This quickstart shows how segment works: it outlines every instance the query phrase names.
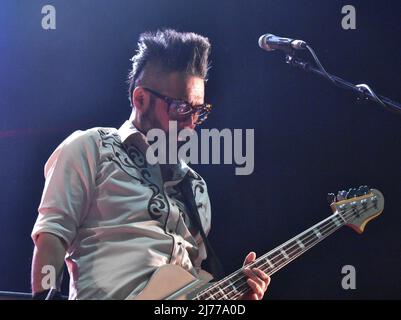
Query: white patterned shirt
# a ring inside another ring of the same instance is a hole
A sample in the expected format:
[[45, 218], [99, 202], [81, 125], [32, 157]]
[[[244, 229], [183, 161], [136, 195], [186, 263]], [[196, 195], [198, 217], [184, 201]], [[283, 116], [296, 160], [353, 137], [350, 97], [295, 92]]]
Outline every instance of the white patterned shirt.
[[206, 234], [210, 231], [211, 210], [206, 185], [203, 179], [183, 162], [175, 166], [172, 177], [169, 181], [163, 182], [160, 165], [149, 165], [144, 155], [148, 146], [145, 136], [135, 128], [130, 121], [126, 121], [120, 129], [108, 128], [95, 128], [84, 131], [76, 131], [58, 146], [45, 165], [45, 185], [38, 211], [39, 215], [32, 231], [32, 238], [35, 243], [38, 234], [44, 232], [53, 234], [64, 240], [68, 247], [65, 259], [70, 276], [69, 299], [124, 299], [128, 296], [138, 294], [144, 287], [154, 271], [165, 264], [177, 264], [194, 275], [199, 271], [201, 262], [207, 257], [201, 235], [192, 230], [180, 192], [174, 186], [180, 182], [186, 173], [190, 174], [191, 183], [202, 224]]

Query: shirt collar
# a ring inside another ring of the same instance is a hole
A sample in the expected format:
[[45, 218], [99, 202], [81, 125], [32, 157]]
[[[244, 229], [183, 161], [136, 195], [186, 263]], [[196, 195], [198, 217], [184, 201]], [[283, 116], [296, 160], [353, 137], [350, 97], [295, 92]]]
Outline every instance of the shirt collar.
[[136, 128], [132, 122], [133, 121], [128, 120], [123, 123], [123, 124], [118, 130], [118, 134], [120, 137], [122, 143], [123, 143], [132, 135], [136, 135], [140, 137], [144, 140], [146, 141], [146, 136]]
[[[134, 144], [145, 156], [147, 149], [149, 146], [146, 135], [144, 134], [136, 128], [132, 121], [128, 120], [123, 123], [123, 124], [118, 130], [118, 134], [123, 144]], [[192, 178], [196, 178], [196, 176], [192, 169], [181, 159], [179, 159], [179, 163], [173, 167], [175, 167], [173, 178], [173, 180], [180, 180], [188, 173]]]

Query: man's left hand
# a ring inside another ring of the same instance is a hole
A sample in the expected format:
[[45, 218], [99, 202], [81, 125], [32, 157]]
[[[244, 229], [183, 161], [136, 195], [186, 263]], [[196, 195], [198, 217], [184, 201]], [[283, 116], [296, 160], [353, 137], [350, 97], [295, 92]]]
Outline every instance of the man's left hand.
[[[246, 294], [242, 296], [241, 300], [261, 300], [265, 293], [270, 282], [270, 277], [264, 272], [258, 268], [244, 268], [243, 271], [247, 278], [247, 282], [251, 290], [251, 291]], [[256, 257], [256, 252], [250, 252], [246, 257], [244, 262], [244, 266], [245, 266], [255, 261]]]

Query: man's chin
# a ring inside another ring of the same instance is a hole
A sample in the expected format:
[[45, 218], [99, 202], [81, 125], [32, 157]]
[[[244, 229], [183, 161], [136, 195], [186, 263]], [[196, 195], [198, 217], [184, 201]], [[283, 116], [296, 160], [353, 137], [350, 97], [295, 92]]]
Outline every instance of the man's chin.
[[[196, 133], [196, 131], [194, 130], [196, 126], [194, 123], [193, 125], [183, 126], [183, 127], [178, 129], [177, 140], [180, 141], [186, 141], [188, 136], [190, 136]], [[183, 132], [184, 136], [185, 137], [180, 137], [180, 133]]]
[[190, 130], [194, 130], [196, 126], [197, 125], [192, 123], [190, 124], [178, 124], [178, 132], [179, 132], [185, 129]]

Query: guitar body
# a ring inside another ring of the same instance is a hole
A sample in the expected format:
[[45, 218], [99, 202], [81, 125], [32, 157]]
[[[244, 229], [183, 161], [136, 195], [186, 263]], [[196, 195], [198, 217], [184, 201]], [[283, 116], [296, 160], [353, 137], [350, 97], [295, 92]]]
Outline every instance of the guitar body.
[[144, 289], [137, 295], [133, 297], [129, 296], [126, 300], [186, 300], [191, 299], [196, 293], [212, 284], [208, 282], [214, 278], [210, 274], [202, 270], [200, 273], [199, 278], [197, 278], [179, 266], [170, 264], [158, 268], [152, 276]]

